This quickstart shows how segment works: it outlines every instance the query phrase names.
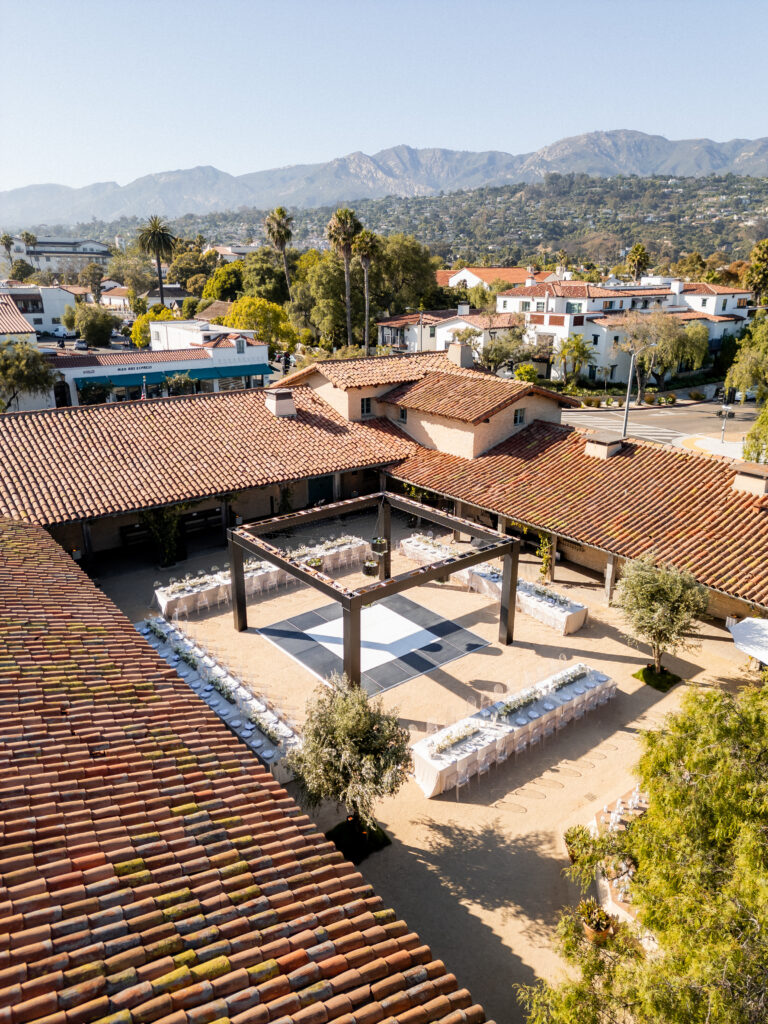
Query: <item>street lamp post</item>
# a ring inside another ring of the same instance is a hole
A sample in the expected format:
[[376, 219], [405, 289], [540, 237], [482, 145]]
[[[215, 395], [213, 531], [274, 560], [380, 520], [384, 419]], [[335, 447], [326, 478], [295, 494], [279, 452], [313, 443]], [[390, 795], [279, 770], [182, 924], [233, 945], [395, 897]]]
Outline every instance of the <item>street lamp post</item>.
[[731, 406], [727, 404], [723, 404], [721, 412], [722, 412], [722, 421], [723, 419], [721, 434], [721, 443], [724, 443], [724, 439], [725, 429], [727, 422], [728, 417], [731, 411]]

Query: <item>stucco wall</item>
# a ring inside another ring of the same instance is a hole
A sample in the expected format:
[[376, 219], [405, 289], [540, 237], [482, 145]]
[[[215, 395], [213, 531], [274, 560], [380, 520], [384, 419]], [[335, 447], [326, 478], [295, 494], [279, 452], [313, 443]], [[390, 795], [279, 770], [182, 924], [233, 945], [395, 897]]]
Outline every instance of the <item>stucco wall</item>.
[[[548, 422], [561, 423], [561, 409], [558, 403], [539, 395], [530, 395], [490, 418], [490, 423], [478, 423], [474, 429], [474, 456], [480, 455], [538, 419]], [[514, 425], [515, 410], [525, 409], [525, 420], [523, 424]]]
[[399, 420], [399, 407], [384, 403], [376, 403], [379, 414], [387, 417], [402, 430], [424, 447], [472, 459], [474, 452], [474, 429], [471, 424], [454, 421], [409, 409], [407, 411], [407, 421], [404, 423]]

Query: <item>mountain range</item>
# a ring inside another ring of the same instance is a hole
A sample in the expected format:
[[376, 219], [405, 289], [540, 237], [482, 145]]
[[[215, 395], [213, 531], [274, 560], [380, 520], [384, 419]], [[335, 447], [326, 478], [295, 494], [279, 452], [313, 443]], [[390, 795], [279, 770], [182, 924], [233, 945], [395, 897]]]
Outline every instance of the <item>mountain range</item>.
[[0, 224], [4, 230], [47, 224], [67, 225], [97, 219], [107, 221], [156, 213], [168, 218], [248, 207], [267, 209], [279, 204], [304, 208], [347, 203], [366, 198], [427, 195], [490, 186], [539, 181], [549, 173], [580, 173], [603, 177], [618, 175], [693, 177], [729, 173], [762, 177], [768, 175], [768, 138], [717, 142], [707, 139], [673, 140], [626, 129], [588, 133], [566, 138], [531, 153], [515, 155], [499, 151], [469, 152], [435, 148], [421, 149], [401, 145], [368, 155], [358, 151], [325, 163], [296, 165], [233, 176], [210, 165], [146, 175], [120, 187], [116, 182], [102, 182], [79, 188], [51, 184], [33, 185], [0, 192]]

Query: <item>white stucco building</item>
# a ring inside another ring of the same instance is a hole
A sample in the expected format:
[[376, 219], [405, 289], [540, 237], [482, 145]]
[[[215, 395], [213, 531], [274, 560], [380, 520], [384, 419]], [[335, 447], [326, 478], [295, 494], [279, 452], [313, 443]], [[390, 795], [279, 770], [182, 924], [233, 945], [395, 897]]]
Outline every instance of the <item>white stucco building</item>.
[[23, 286], [0, 286], [0, 293], [9, 296], [30, 327], [38, 334], [50, 334], [54, 327], [62, 325], [64, 312], [67, 306], [73, 306], [76, 300], [75, 295], [67, 288], [54, 286], [21, 285]]
[[23, 259], [37, 270], [56, 272], [71, 268], [82, 269], [86, 264], [93, 262], [105, 267], [110, 258], [110, 249], [107, 244], [93, 239], [86, 239], [39, 237], [33, 245], [27, 245], [20, 237], [14, 236], [11, 260]]

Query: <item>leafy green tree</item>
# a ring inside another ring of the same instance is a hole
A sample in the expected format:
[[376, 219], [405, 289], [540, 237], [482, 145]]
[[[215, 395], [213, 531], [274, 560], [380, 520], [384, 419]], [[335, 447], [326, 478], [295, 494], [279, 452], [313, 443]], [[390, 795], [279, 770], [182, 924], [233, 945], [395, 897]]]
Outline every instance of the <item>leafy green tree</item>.
[[696, 622], [706, 611], [708, 601], [706, 590], [688, 573], [658, 562], [654, 556], [650, 555], [625, 564], [617, 593], [617, 603], [626, 618], [630, 634], [635, 641], [647, 643], [651, 647], [656, 674], [660, 672], [663, 653], [689, 649], [695, 644], [691, 638], [696, 628]]
[[367, 358], [369, 354], [370, 332], [370, 283], [369, 276], [372, 263], [382, 255], [382, 245], [378, 236], [373, 232], [367, 229], [362, 229], [355, 237], [353, 243], [353, 251], [359, 260], [363, 274], [365, 311], [364, 316], [364, 352]]
[[9, 275], [11, 279], [19, 281], [24, 281], [31, 277], [35, 272], [34, 268], [30, 263], [23, 259], [15, 259], [11, 265]]
[[209, 298], [213, 300], [234, 301], [243, 291], [243, 261], [237, 260], [217, 268], [204, 287], [202, 294], [203, 298]]
[[412, 235], [396, 232], [386, 236], [383, 240], [384, 251], [381, 261], [381, 280], [376, 296], [380, 308], [389, 310], [392, 314], [403, 311], [407, 307], [432, 307], [432, 301], [437, 291], [435, 272], [440, 264], [439, 258], [432, 255], [428, 247], [420, 242]]
[[268, 239], [275, 250], [280, 256], [282, 260], [286, 286], [288, 294], [288, 300], [291, 301], [291, 282], [286, 250], [292, 238], [292, 230], [293, 218], [284, 207], [279, 206], [268, 213], [264, 221], [264, 228]]
[[752, 386], [757, 386], [760, 399], [765, 398], [768, 393], [768, 318], [761, 312], [749, 325], [743, 337], [739, 340], [736, 356], [726, 376], [727, 387], [735, 387], [744, 392]]
[[175, 319], [174, 315], [171, 310], [164, 307], [158, 310], [151, 310], [138, 316], [134, 322], [131, 332], [131, 339], [133, 344], [138, 348], [144, 348], [149, 346], [150, 342], [150, 328], [149, 326], [152, 321], [165, 321]]
[[28, 340], [11, 336], [0, 342], [0, 401], [3, 405], [2, 412], [7, 412], [20, 394], [49, 395], [59, 376], [44, 355], [36, 346]]
[[754, 290], [758, 302], [762, 301], [764, 295], [768, 294], [768, 238], [764, 238], [756, 244], [750, 252], [749, 265], [745, 273], [745, 280], [746, 286]]
[[701, 366], [708, 353], [708, 342], [705, 350], [703, 343], [701, 331], [684, 331], [679, 321], [662, 310], [644, 313], [634, 309], [624, 314], [610, 318], [610, 324], [624, 336], [617, 346], [620, 350], [635, 353], [635, 374], [637, 385], [637, 403], [642, 402], [648, 378], [658, 366], [661, 380], [667, 368], [675, 367], [682, 359], [687, 359], [694, 365]]
[[166, 383], [169, 395], [174, 396], [193, 394], [195, 393], [196, 385], [194, 379], [190, 377], [189, 372], [180, 372], [166, 377]]
[[156, 265], [160, 302], [164, 305], [164, 294], [162, 270], [161, 264], [162, 260], [169, 260], [173, 258], [174, 247], [177, 240], [160, 216], [152, 215], [137, 236], [138, 249], [145, 254], [154, 256]]
[[137, 296], [149, 290], [154, 279], [151, 263], [146, 255], [138, 252], [132, 253], [118, 253], [111, 258], [107, 267], [107, 278], [120, 282]]
[[[333, 250], [321, 254], [320, 258], [312, 263], [307, 275], [307, 282], [311, 304], [310, 319], [324, 341], [331, 347], [344, 344], [347, 336], [345, 271], [343, 261]], [[360, 289], [356, 286], [351, 295], [352, 305], [352, 318], [355, 325], [362, 322], [362, 303], [360, 299]], [[358, 279], [362, 272], [356, 261], [352, 268], [352, 275], [355, 285], [363, 283]], [[299, 289], [294, 288], [294, 294]]]
[[190, 296], [183, 300], [181, 310], [181, 315], [182, 319], [188, 320], [193, 318], [197, 310], [198, 306], [200, 300], [196, 297]]
[[332, 676], [329, 682], [316, 690], [308, 706], [302, 746], [288, 756], [287, 762], [295, 777], [303, 802], [312, 809], [326, 800], [345, 805], [359, 822], [374, 826], [374, 803], [383, 797], [395, 795], [405, 782], [412, 765], [409, 732], [399, 724], [396, 711], [386, 712], [381, 701], [368, 698], [362, 688], [350, 686], [345, 677]]
[[681, 364], [691, 370], [699, 369], [709, 357], [709, 331], [703, 323], [691, 322], [683, 328], [677, 328], [674, 319], [663, 335], [655, 356], [651, 372], [655, 379], [658, 387], [662, 387], [667, 372], [675, 372]]
[[[270, 248], [265, 246], [248, 255], [243, 262], [242, 279], [242, 287], [245, 295], [261, 298], [281, 305], [289, 301], [289, 293], [287, 287], [284, 269], [280, 266], [276, 253]], [[289, 261], [286, 254], [286, 266]]]
[[256, 297], [244, 296], [236, 301], [223, 321], [224, 325], [238, 329], [255, 331], [259, 341], [267, 344], [274, 349], [290, 351], [295, 347], [297, 339], [296, 332], [290, 321], [286, 312], [281, 306]]
[[641, 928], [650, 930], [659, 946], [647, 955], [642, 952], [640, 929], [624, 925], [601, 946], [588, 941], [576, 916], [568, 913], [559, 926], [560, 946], [571, 967], [569, 979], [558, 986], [542, 982], [520, 991], [529, 1024], [760, 1024], [768, 1018], [768, 997], [765, 980], [768, 969], [768, 786], [764, 756], [768, 746], [768, 689], [750, 687], [733, 694], [715, 688], [688, 692], [678, 713], [667, 717], [663, 730], [643, 733], [639, 772], [641, 789], [649, 795], [648, 811], [623, 831], [604, 834], [578, 862], [576, 873], [584, 883], [592, 881], [595, 864], [606, 860], [621, 871], [635, 870], [630, 885]]
[[636, 283], [650, 265], [650, 257], [645, 247], [642, 243], [635, 243], [627, 254], [625, 261], [627, 269], [632, 275]]
[[87, 381], [78, 386], [78, 401], [80, 405], [102, 404], [107, 402], [109, 395], [113, 392], [111, 387], [107, 382], [93, 380], [95, 381]]
[[672, 273], [677, 277], [687, 280], [699, 280], [704, 276], [706, 269], [706, 264], [699, 251], [694, 251], [686, 255], [671, 266]]
[[347, 344], [353, 345], [352, 324], [351, 279], [350, 271], [352, 252], [352, 247], [355, 237], [362, 229], [362, 225], [352, 209], [346, 208], [338, 208], [326, 226], [326, 236], [336, 252], [342, 258], [344, 269], [346, 322]]
[[574, 380], [577, 380], [584, 367], [594, 362], [595, 358], [592, 346], [584, 340], [583, 334], [572, 334], [562, 342], [557, 358], [562, 368], [564, 383], [568, 385], [568, 367], [571, 366]]
[[183, 288], [188, 288], [188, 282], [191, 278], [202, 275], [206, 280], [214, 272], [217, 260], [217, 255], [215, 251], [204, 255], [195, 249], [177, 254], [168, 268], [166, 279], [170, 283], [179, 283]]
[[515, 367], [514, 376], [516, 380], [532, 383], [536, 383], [538, 380], [538, 373], [532, 363], [524, 363]]
[[109, 347], [112, 332], [118, 329], [121, 323], [120, 318], [113, 315], [106, 308], [84, 303], [77, 303], [75, 307], [74, 320], [74, 328], [89, 347]]
[[104, 272], [101, 266], [97, 263], [92, 261], [83, 268], [78, 277], [78, 281], [80, 285], [89, 289], [93, 296], [95, 303], [99, 303], [102, 295], [102, 288], [101, 284], [104, 277]]
[[745, 460], [761, 463], [768, 463], [768, 403], [766, 403], [750, 429], [743, 443], [743, 456]]
[[10, 233], [6, 232], [0, 235], [0, 246], [4, 249], [9, 268], [10, 268], [13, 262], [12, 256], [13, 242], [14, 242], [13, 237]]
[[521, 339], [522, 333], [521, 328], [506, 330], [492, 338], [484, 345], [474, 344], [476, 360], [480, 366], [495, 374], [504, 365], [513, 362], [519, 358], [524, 347]]

